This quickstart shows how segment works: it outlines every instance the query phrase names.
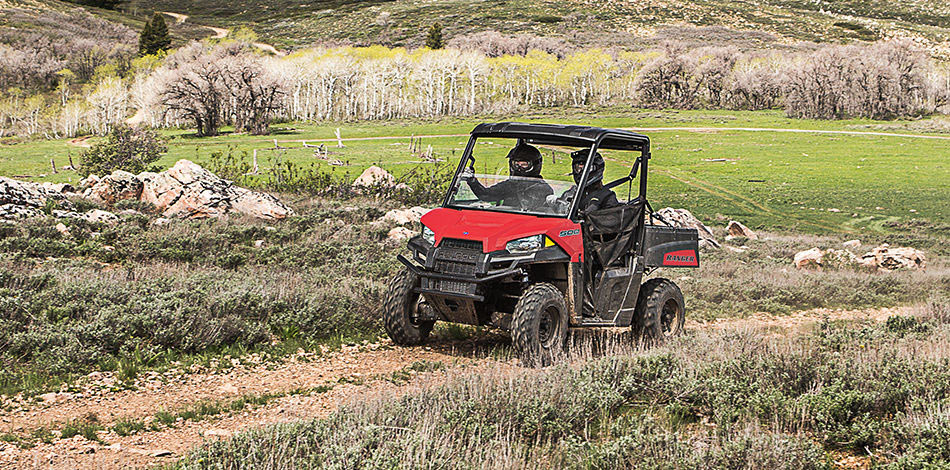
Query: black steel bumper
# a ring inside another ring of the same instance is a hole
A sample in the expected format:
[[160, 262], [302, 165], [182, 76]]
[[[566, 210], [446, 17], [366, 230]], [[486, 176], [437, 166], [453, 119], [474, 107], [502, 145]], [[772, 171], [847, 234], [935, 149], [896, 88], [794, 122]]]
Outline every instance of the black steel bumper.
[[[453, 274], [442, 273], [430, 271], [413, 263], [402, 255], [397, 255], [397, 259], [416, 275], [424, 278], [464, 283], [473, 284], [477, 285], [507, 277], [516, 274], [524, 273], [521, 268], [514, 268], [484, 276], [479, 277], [475, 277]], [[480, 301], [484, 301], [484, 296], [480, 295], [420, 288], [419, 287], [418, 292], [442, 295], [452, 297], [462, 298]]]

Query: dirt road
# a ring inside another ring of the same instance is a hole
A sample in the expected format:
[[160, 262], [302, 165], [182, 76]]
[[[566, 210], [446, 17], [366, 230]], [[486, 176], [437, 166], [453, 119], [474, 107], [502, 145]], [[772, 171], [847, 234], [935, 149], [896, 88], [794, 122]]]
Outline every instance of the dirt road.
[[[495, 359], [506, 355], [490, 354], [506, 347], [506, 337], [492, 334], [462, 341], [436, 340], [426, 347], [396, 348], [387, 341], [376, 344], [344, 346], [342, 350], [322, 355], [300, 353], [283, 362], [258, 361], [253, 355], [240, 365], [220, 371], [210, 370], [176, 371], [162, 375], [156, 373], [142, 374], [131, 390], [120, 386], [109, 374], [93, 374], [75, 384], [73, 392], [47, 395], [48, 402], [21, 402], [12, 410], [0, 411], [0, 433], [31, 434], [40, 429], [61, 431], [65, 423], [94, 421], [104, 428], [110, 428], [123, 419], [149, 423], [159, 411], [175, 412], [195, 408], [198, 403], [230, 404], [242, 397], [281, 395], [265, 404], [208, 416], [195, 420], [178, 419], [172, 426], [163, 425], [122, 437], [111, 430], [98, 432], [99, 443], [77, 436], [23, 449], [14, 444], [0, 442], [0, 468], [137, 468], [170, 462], [207, 440], [225, 438], [234, 433], [268, 424], [325, 416], [346, 403], [365, 400], [381, 394], [397, 394], [443, 382], [453, 374], [519, 367], [517, 359]], [[910, 308], [848, 311], [816, 310], [785, 316], [758, 315], [709, 323], [689, 322], [688, 329], [760, 329], [770, 335], [790, 335], [808, 329], [823, 319], [861, 319], [882, 320], [891, 315], [910, 313]]]
[[[277, 49], [272, 45], [260, 42], [256, 42], [252, 45], [260, 49], [278, 56], [284, 56], [286, 53]], [[227, 37], [230, 32], [229, 29], [215, 27], [207, 25], [197, 25], [209, 29], [214, 33], [212, 38], [221, 39]], [[174, 18], [177, 24], [183, 24], [189, 17], [189, 15], [172, 12], [158, 12], [160, 13]]]

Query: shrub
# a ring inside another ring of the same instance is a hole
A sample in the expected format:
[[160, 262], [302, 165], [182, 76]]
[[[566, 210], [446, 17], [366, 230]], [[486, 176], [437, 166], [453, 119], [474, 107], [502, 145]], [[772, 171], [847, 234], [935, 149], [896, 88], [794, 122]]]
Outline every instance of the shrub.
[[122, 124], [113, 127], [102, 142], [96, 144], [80, 156], [80, 172], [84, 175], [95, 174], [104, 175], [116, 170], [122, 170], [134, 173], [138, 173], [151, 169], [150, 165], [158, 160], [167, 149], [163, 139], [155, 132], [148, 130], [135, 128]]

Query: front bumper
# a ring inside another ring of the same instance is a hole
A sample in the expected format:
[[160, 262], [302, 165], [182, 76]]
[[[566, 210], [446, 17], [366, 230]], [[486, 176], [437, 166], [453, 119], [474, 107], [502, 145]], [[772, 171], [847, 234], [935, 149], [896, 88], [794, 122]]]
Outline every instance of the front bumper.
[[510, 253], [504, 250], [488, 253], [483, 253], [481, 242], [468, 240], [444, 239], [436, 246], [432, 246], [417, 236], [409, 240], [408, 247], [412, 253], [412, 261], [400, 255], [397, 259], [421, 278], [419, 292], [479, 301], [484, 301], [487, 293], [485, 284], [495, 281], [505, 281], [524, 282], [528, 280], [525, 266], [533, 263], [569, 261], [569, 257], [565, 251], [556, 246], [547, 247], [530, 253]]

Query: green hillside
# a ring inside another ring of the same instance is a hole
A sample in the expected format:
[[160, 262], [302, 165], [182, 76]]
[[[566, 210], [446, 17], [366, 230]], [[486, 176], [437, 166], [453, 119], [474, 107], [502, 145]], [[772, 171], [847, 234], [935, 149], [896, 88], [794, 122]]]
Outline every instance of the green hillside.
[[[801, 40], [822, 42], [854, 39], [871, 40], [896, 34], [922, 37], [936, 48], [945, 48], [950, 36], [950, 5], [932, 0], [865, 1], [861, 0], [766, 0], [755, 2], [740, 0], [660, 0], [642, 1], [543, 0], [539, 1], [517, 0], [486, 2], [480, 0], [390, 1], [319, 0], [306, 2], [283, 0], [241, 0], [230, 2], [170, 0], [132, 0], [126, 9], [172, 11], [191, 15], [194, 21], [223, 26], [249, 25], [269, 42], [290, 46], [329, 40], [362, 43], [378, 42], [413, 46], [422, 44], [425, 27], [438, 20], [445, 26], [447, 38], [471, 32], [493, 29], [506, 33], [528, 33], [562, 36], [573, 42], [588, 44], [627, 42], [653, 36], [659, 29], [662, 36], [692, 34], [676, 30], [678, 26], [722, 26], [736, 30], [750, 30], [774, 34], [779, 42]], [[708, 37], [703, 40], [740, 39], [747, 35], [724, 34], [724, 38]]]

